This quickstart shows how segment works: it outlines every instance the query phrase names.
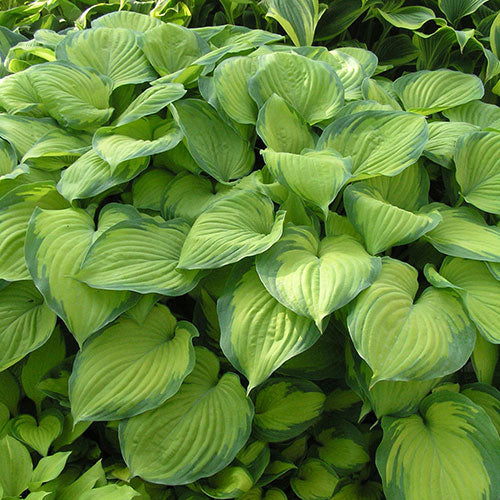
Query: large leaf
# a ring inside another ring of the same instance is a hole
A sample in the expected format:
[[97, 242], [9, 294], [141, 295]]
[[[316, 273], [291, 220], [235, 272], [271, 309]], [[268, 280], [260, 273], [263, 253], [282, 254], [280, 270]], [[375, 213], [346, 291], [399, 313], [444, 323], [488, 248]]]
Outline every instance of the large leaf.
[[454, 289], [461, 298], [468, 314], [482, 335], [490, 342], [500, 344], [500, 334], [498, 330], [498, 326], [500, 319], [500, 281], [495, 279], [484, 262], [462, 259], [454, 257], [447, 257], [442, 263], [438, 276], [432, 268], [427, 268], [427, 277], [434, 286]]
[[274, 93], [281, 97], [297, 110], [308, 123], [314, 124], [332, 117], [342, 107], [344, 100], [344, 91], [340, 80], [331, 66], [321, 61], [315, 61], [295, 53], [281, 53], [259, 56], [259, 68], [256, 74], [248, 80], [248, 85], [250, 94], [260, 108]]
[[24, 251], [24, 245], [29, 221], [35, 207], [46, 209], [60, 209], [65, 208], [69, 205], [57, 192], [53, 183], [49, 182], [39, 182], [22, 185], [12, 190], [0, 199], [0, 278], [10, 281], [26, 280], [30, 278], [25, 262]]
[[457, 121], [453, 122], [447, 122], [435, 121], [429, 123], [429, 139], [425, 147], [423, 155], [435, 162], [446, 168], [450, 169], [458, 139], [467, 134], [478, 130], [477, 126], [470, 123]]
[[227, 287], [217, 303], [217, 309], [221, 330], [221, 348], [228, 359], [249, 381], [247, 392], [263, 382], [287, 360], [309, 348], [316, 342], [320, 334], [312, 320], [299, 316], [276, 301], [266, 290], [254, 268], [243, 265], [228, 279]]
[[51, 62], [33, 66], [27, 73], [30, 81], [39, 97], [44, 110], [63, 126], [75, 129], [91, 129], [96, 128], [109, 120], [113, 111], [109, 104], [109, 99], [112, 89], [112, 83], [110, 79], [90, 69], [83, 69], [66, 62]]
[[256, 131], [268, 148], [277, 152], [285, 152], [298, 154], [304, 149], [308, 148], [313, 149], [315, 146], [315, 135], [300, 114], [281, 97], [274, 93], [264, 104], [259, 111], [256, 126]]
[[285, 213], [280, 211], [275, 215], [272, 201], [267, 197], [256, 192], [241, 190], [236, 190], [214, 202], [197, 218], [186, 238], [180, 255], [178, 269], [211, 269], [237, 262], [243, 258], [262, 253], [272, 246], [281, 237]]
[[362, 235], [367, 250], [372, 254], [377, 254], [393, 246], [403, 245], [416, 240], [439, 224], [442, 219], [438, 211], [423, 211], [414, 213], [394, 205], [387, 201], [377, 187], [362, 182], [349, 185], [344, 192], [344, 203], [346, 212], [355, 229]]
[[430, 287], [425, 289], [415, 302], [415, 296], [418, 290], [417, 271], [408, 264], [384, 256], [380, 275], [373, 285], [359, 295], [351, 309], [347, 321], [350, 334], [356, 349], [373, 371], [371, 386], [381, 380], [423, 380], [440, 377], [456, 371], [466, 363], [473, 349], [475, 340], [475, 330], [460, 302], [451, 291]]
[[196, 347], [196, 364], [191, 374], [187, 376], [180, 388], [179, 392], [158, 408], [132, 418], [121, 423], [119, 429], [120, 444], [124, 459], [132, 473], [152, 482], [173, 485], [186, 484], [217, 473], [229, 464], [246, 442], [251, 432], [251, 422], [254, 412], [252, 403], [246, 396], [237, 376], [232, 373], [226, 373], [219, 379], [219, 363], [215, 355], [203, 348]]
[[394, 89], [401, 100], [405, 109], [409, 111], [426, 115], [464, 104], [482, 97], [484, 93], [483, 85], [480, 79], [476, 76], [446, 69], [441, 69], [434, 71], [425, 70], [407, 74], [397, 79], [394, 83]]
[[[49, 307], [60, 316], [80, 344], [93, 333], [107, 324], [133, 305], [139, 299], [129, 292], [119, 291], [95, 290], [71, 277], [80, 269], [82, 262], [96, 235], [95, 224], [91, 217], [81, 209], [45, 210], [36, 207], [31, 218], [26, 238], [25, 251], [28, 269], [37, 287], [44, 297]], [[101, 214], [101, 222], [106, 218]]]
[[214, 72], [214, 88], [218, 103], [230, 117], [238, 123], [249, 124], [255, 124], [257, 116], [257, 108], [248, 91], [247, 82], [250, 77], [255, 73], [258, 67], [258, 62], [257, 58], [240, 57], [233, 57], [226, 60], [219, 64]]
[[0, 291], [0, 371], [4, 370], [46, 342], [53, 331], [56, 321], [56, 316], [45, 304], [42, 297], [30, 281], [22, 281], [9, 285]]
[[249, 143], [237, 131], [227, 124], [209, 104], [204, 101], [196, 99], [185, 99], [171, 106], [174, 117], [184, 133], [187, 143], [187, 148], [201, 169], [219, 181], [224, 182], [245, 176], [251, 171], [254, 161], [254, 154]]
[[121, 126], [139, 119], [145, 116], [154, 114], [160, 111], [172, 102], [177, 100], [184, 96], [186, 92], [183, 85], [176, 83], [168, 83], [161, 85], [157, 85], [148, 88], [137, 97], [120, 115], [113, 123], [114, 126]]
[[117, 127], [103, 127], [97, 130], [93, 138], [93, 147], [97, 154], [110, 165], [113, 174], [121, 163], [137, 158], [145, 157], [163, 152], [173, 148], [182, 140], [182, 133], [179, 127], [171, 120], [166, 120], [158, 128], [153, 128], [153, 123], [146, 118], [142, 118], [134, 122]]
[[150, 81], [155, 78], [155, 74], [137, 43], [137, 36], [131, 29], [100, 27], [70, 33], [59, 43], [56, 49], [56, 59], [69, 61], [79, 66], [93, 68], [102, 74], [109, 77], [113, 83], [114, 88], [129, 84], [136, 84]]
[[287, 226], [282, 237], [271, 249], [256, 258], [256, 269], [262, 282], [270, 294], [283, 305], [300, 315], [313, 319], [321, 331], [324, 318], [349, 302], [364, 289], [371, 285], [380, 272], [381, 263], [379, 258], [371, 257], [359, 242], [349, 235], [333, 236], [320, 239], [313, 229], [306, 226]]
[[148, 167], [149, 157], [137, 158], [120, 163], [114, 169], [104, 160], [99, 156], [95, 150], [91, 149], [64, 170], [57, 185], [57, 189], [65, 198], [71, 202], [76, 199], [90, 198], [99, 194], [114, 186], [125, 183], [135, 177]]
[[373, 110], [358, 113], [334, 120], [323, 132], [318, 143], [318, 148], [331, 148], [338, 151], [342, 156], [351, 156], [353, 161], [353, 175], [355, 179], [360, 179], [380, 175], [394, 176], [413, 164], [420, 157], [428, 138], [428, 131], [427, 124], [424, 118], [417, 115], [404, 112]]
[[487, 212], [500, 214], [500, 200], [498, 195], [500, 191], [500, 135], [493, 132], [475, 132], [462, 137], [457, 141], [454, 159], [456, 167], [456, 178], [461, 190], [462, 195], [466, 201]]
[[[120, 222], [104, 233], [92, 244], [81, 265], [81, 269], [74, 277], [94, 288], [112, 290], [131, 290], [142, 294], [155, 293], [171, 296], [183, 295], [193, 289], [201, 277], [199, 271], [180, 270], [176, 269], [190, 226], [185, 220], [177, 219], [165, 222], [158, 222], [150, 218], [144, 217], [138, 219]], [[120, 252], [115, 252], [118, 247]]]
[[474, 498], [496, 499], [500, 494], [500, 479], [497, 472], [500, 466], [500, 456], [498, 452], [500, 441], [496, 430], [485, 412], [465, 396], [448, 391], [439, 391], [427, 397], [421, 404], [419, 413], [405, 418], [384, 417], [382, 421], [384, 437], [377, 451], [376, 463], [384, 484], [384, 492], [389, 500], [429, 500], [439, 498], [452, 498], [458, 500], [468, 500]]
[[423, 238], [432, 244], [437, 250], [446, 255], [491, 262], [500, 262], [500, 228], [487, 225], [481, 215], [471, 207], [464, 207], [452, 208], [440, 203], [434, 203], [429, 207], [437, 209], [442, 216], [442, 220], [437, 227], [427, 233]]
[[352, 162], [350, 158], [344, 158], [335, 151], [326, 149], [321, 151], [307, 150], [300, 155], [283, 152], [277, 152], [267, 149], [262, 152], [266, 164], [270, 172], [278, 182], [286, 187], [305, 201], [322, 210], [325, 220], [328, 216], [328, 208], [339, 192], [342, 187], [351, 176]]
[[287, 441], [299, 435], [305, 430], [312, 425], [322, 412], [325, 396], [318, 386], [307, 380], [280, 378], [272, 378], [257, 391], [255, 403], [254, 432], [258, 438], [267, 442], [274, 442]]
[[319, 4], [318, 0], [268, 0], [266, 17], [270, 17], [276, 20], [283, 28], [296, 46], [306, 45], [307, 46], [312, 45], [316, 26], [321, 16], [326, 9], [325, 4]]
[[188, 322], [182, 321], [178, 323], [167, 307], [162, 305], [155, 305], [141, 325], [132, 319], [122, 317], [115, 323], [87, 341], [76, 357], [69, 383], [69, 395], [74, 422], [85, 420], [117, 420], [134, 416], [157, 407], [177, 392], [183, 380], [193, 370], [195, 358], [191, 340], [198, 335], [196, 328]]
[[207, 43], [197, 35], [194, 31], [172, 23], [161, 23], [160, 25], [147, 31], [139, 40], [142, 49], [151, 64], [161, 76], [173, 74], [189, 66], [209, 50]]

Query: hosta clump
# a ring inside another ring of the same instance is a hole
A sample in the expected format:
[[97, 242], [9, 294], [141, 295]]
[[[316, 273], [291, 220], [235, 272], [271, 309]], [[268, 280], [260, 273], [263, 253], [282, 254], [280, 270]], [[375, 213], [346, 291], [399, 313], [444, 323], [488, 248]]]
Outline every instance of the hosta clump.
[[[351, 499], [498, 499], [500, 492], [500, 394], [496, 388], [500, 311], [500, 110], [483, 101], [483, 82], [476, 76], [448, 69], [407, 73], [391, 81], [373, 53], [358, 47], [288, 46], [279, 34], [228, 25], [191, 29], [123, 11], [98, 18], [90, 28], [35, 38], [48, 62], [33, 59], [0, 80], [0, 356], [0, 490], [5, 499], [27, 494], [72, 500], [146, 498], [298, 498], [302, 500]], [[297, 32], [291, 37], [298, 45], [311, 37]]]

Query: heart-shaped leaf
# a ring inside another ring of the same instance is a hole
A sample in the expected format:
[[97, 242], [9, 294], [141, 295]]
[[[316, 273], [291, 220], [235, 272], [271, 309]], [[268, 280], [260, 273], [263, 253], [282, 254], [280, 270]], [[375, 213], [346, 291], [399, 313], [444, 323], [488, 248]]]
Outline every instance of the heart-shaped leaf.
[[380, 275], [373, 285], [359, 295], [351, 308], [347, 321], [350, 334], [356, 349], [373, 371], [371, 386], [381, 380], [425, 380], [446, 375], [459, 369], [466, 363], [473, 349], [475, 340], [475, 328], [469, 319], [458, 298], [451, 291], [428, 287], [414, 303], [418, 288], [417, 271], [410, 265], [384, 256]]
[[279, 302], [296, 313], [314, 320], [319, 330], [323, 329], [323, 319], [336, 310], [344, 306], [375, 280], [381, 269], [380, 259], [369, 255], [360, 243], [349, 235], [333, 236], [320, 239], [311, 228], [304, 226], [290, 226], [286, 228], [282, 237], [271, 249], [256, 258], [256, 269], [262, 282], [270, 294]]
[[141, 325], [132, 319], [121, 318], [112, 326], [107, 328], [87, 341], [76, 357], [69, 383], [69, 396], [75, 423], [82, 420], [117, 420], [134, 416], [157, 407], [176, 393], [185, 377], [192, 371], [194, 364], [194, 352], [191, 340], [198, 335], [196, 328], [190, 323], [183, 321], [178, 323], [167, 307], [160, 305], [155, 305]]
[[[36, 285], [44, 297], [49, 307], [61, 317], [80, 344], [90, 335], [110, 322], [135, 303], [139, 299], [129, 292], [119, 291], [95, 290], [71, 277], [79, 270], [82, 262], [94, 239], [97, 235], [93, 219], [84, 210], [71, 208], [62, 210], [43, 210], [36, 208], [32, 216], [28, 229], [25, 248], [27, 266]], [[101, 212], [101, 226], [105, 225], [105, 212]]]
[[320, 335], [312, 320], [299, 316], [276, 301], [266, 290], [254, 268], [243, 265], [229, 277], [224, 294], [218, 299], [217, 308], [221, 330], [221, 347], [225, 355], [237, 370], [245, 375], [249, 382], [248, 392], [264, 381], [287, 360], [304, 351], [315, 343]]
[[404, 112], [392, 111], [373, 110], [352, 114], [335, 120], [325, 128], [318, 142], [318, 149], [330, 148], [336, 150], [343, 156], [351, 156], [353, 163], [352, 173], [356, 180], [379, 175], [393, 176], [401, 172], [416, 161], [420, 156], [428, 139], [428, 131], [427, 124], [424, 118], [417, 115]]
[[55, 439], [61, 434], [63, 426], [63, 418], [61, 413], [57, 411], [49, 411], [41, 417], [38, 423], [32, 415], [21, 415], [10, 422], [10, 426], [11, 434], [18, 439], [28, 445], [35, 450], [42, 456], [46, 456], [50, 446]]
[[256, 192], [241, 190], [236, 190], [216, 201], [205, 210], [196, 220], [186, 238], [180, 255], [178, 269], [209, 269], [218, 268], [238, 261], [246, 257], [262, 253], [274, 244], [281, 237], [285, 213], [281, 211], [274, 214], [272, 201], [268, 197]]
[[[500, 479], [497, 473], [500, 463], [500, 456], [497, 451], [500, 446], [500, 440], [495, 428], [484, 410], [462, 394], [443, 390], [436, 392], [424, 399], [420, 406], [419, 413], [403, 418], [383, 417], [382, 422], [384, 436], [376, 455], [376, 463], [384, 485], [384, 491], [388, 499], [428, 500], [451, 497], [458, 499], [485, 498], [497, 498], [500, 493]], [[428, 467], [434, 463], [439, 463], [439, 467]], [[429, 489], [431, 483], [433, 488]]]
[[138, 475], [148, 481], [162, 484], [175, 485], [187, 484], [203, 477], [211, 476], [230, 464], [249, 437], [251, 430], [251, 421], [254, 413], [253, 406], [235, 374], [226, 372], [219, 380], [219, 362], [214, 354], [202, 347], [196, 347], [196, 364], [191, 374], [187, 376], [178, 393], [156, 409], [147, 412], [120, 423], [119, 430], [120, 444], [123, 457], [133, 475]]

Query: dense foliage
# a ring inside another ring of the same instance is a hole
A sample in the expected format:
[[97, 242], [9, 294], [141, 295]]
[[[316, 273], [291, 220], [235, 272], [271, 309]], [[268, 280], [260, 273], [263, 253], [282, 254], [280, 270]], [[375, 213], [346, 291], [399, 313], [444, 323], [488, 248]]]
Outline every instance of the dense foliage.
[[500, 18], [498, 1], [331, 1], [324, 5], [314, 0], [111, 2], [95, 4], [57, 0], [14, 5], [0, 13], [0, 401], [0, 499], [61, 500], [198, 500], [209, 498], [332, 500], [497, 500], [500, 496], [500, 402], [498, 361], [500, 338], [500, 55]]

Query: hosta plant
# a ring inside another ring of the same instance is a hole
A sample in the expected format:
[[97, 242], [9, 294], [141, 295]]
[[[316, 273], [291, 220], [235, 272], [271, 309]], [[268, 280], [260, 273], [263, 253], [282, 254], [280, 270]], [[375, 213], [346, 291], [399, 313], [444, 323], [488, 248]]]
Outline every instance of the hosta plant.
[[484, 101], [485, 87], [478, 75], [447, 68], [394, 73], [371, 51], [356, 45], [328, 48], [312, 44], [322, 8], [313, 2], [293, 17], [284, 2], [275, 2], [271, 13], [290, 38], [269, 31], [229, 25], [188, 28], [137, 12], [117, 11], [94, 19], [89, 28], [62, 32], [36, 31], [30, 56], [17, 50], [16, 32], [8, 40], [5, 73], [0, 84], [0, 497], [57, 500], [194, 499], [213, 498], [331, 500], [497, 500], [500, 495], [500, 399], [497, 365], [500, 336], [500, 108]]

